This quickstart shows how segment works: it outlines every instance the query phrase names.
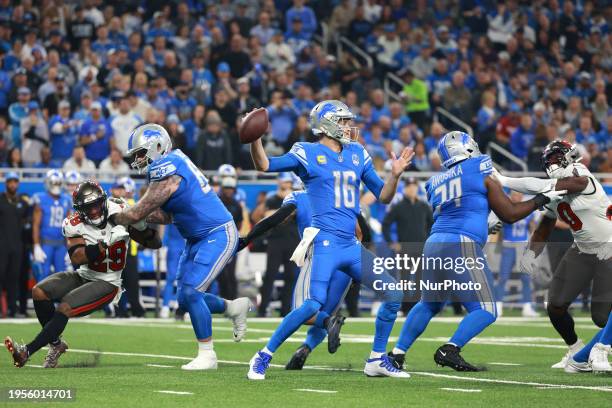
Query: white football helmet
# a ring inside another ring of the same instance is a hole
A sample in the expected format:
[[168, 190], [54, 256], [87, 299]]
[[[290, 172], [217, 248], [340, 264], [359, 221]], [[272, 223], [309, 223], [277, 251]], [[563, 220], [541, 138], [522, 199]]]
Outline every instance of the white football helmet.
[[318, 135], [322, 134], [339, 141], [343, 144], [347, 144], [354, 140], [356, 140], [359, 134], [359, 128], [350, 126], [348, 123], [339, 123], [342, 121], [351, 121], [356, 117], [350, 110], [348, 106], [342, 102], [337, 100], [325, 100], [317, 104], [310, 112], [310, 126], [314, 134]]
[[127, 155], [131, 158], [131, 167], [142, 173], [147, 169], [150, 164], [161, 157], [165, 156], [172, 149], [172, 143], [168, 132], [161, 126], [157, 124], [149, 123], [140, 126], [133, 130], [129, 138]]
[[49, 170], [46, 174], [44, 183], [47, 191], [52, 195], [57, 196], [61, 194], [64, 181], [64, 177], [61, 171], [53, 169], [54, 170]]
[[218, 169], [218, 175], [220, 178], [227, 177], [231, 177], [236, 178], [237, 176], [237, 172], [233, 165], [227, 164], [222, 164]]
[[79, 172], [74, 170], [71, 170], [64, 173], [64, 188], [68, 194], [72, 194], [83, 180], [82, 176]]

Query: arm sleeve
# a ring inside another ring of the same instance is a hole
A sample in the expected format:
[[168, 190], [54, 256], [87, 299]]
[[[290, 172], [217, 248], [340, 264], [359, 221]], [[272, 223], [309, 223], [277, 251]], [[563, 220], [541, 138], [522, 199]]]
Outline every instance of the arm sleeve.
[[245, 241], [248, 243], [261, 236], [269, 230], [275, 227], [287, 218], [296, 208], [295, 204], [287, 204], [282, 206], [275, 212], [273, 214], [257, 223], [245, 238]]
[[371, 230], [367, 221], [363, 215], [362, 213], [359, 213], [357, 217], [357, 221], [361, 231], [362, 235], [362, 243], [368, 243], [372, 241], [372, 237]]
[[149, 168], [149, 182], [159, 181], [178, 173], [178, 170], [175, 164], [170, 160], [163, 160], [160, 162], [155, 164]]
[[502, 186], [521, 193], [533, 195], [544, 192], [554, 190], [556, 185], [557, 179], [541, 179], [533, 177], [527, 177], [515, 178], [503, 176], [496, 171], [491, 175], [500, 182]]
[[299, 144], [295, 144], [289, 152], [281, 156], [269, 158], [269, 167], [267, 172], [292, 171], [304, 174], [306, 170], [307, 162], [305, 151]]
[[369, 190], [374, 194], [377, 199], [379, 198], [381, 192], [384, 185], [384, 182], [376, 172], [372, 164], [372, 160], [370, 156], [367, 151], [363, 149], [364, 164], [364, 168], [361, 179]]

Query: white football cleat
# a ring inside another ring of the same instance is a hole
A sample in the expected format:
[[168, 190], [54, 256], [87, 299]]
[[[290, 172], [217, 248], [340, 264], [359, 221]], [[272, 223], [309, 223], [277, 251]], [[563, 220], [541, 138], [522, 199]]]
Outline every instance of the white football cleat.
[[497, 317], [502, 317], [503, 313], [503, 302], [499, 301], [497, 302], [496, 303], [496, 307]]
[[591, 350], [589, 356], [588, 361], [590, 364], [594, 373], [607, 373], [612, 372], [612, 367], [608, 360], [608, 356], [611, 352], [611, 346], [600, 343], [596, 343]]
[[371, 358], [367, 360], [364, 369], [364, 373], [369, 377], [382, 377], [405, 378], [410, 378], [410, 374], [395, 367], [392, 361], [390, 360], [388, 355], [384, 354], [378, 358]]
[[564, 369], [567, 364], [570, 358], [576, 353], [584, 347], [584, 343], [580, 340], [578, 340], [574, 345], [570, 346], [569, 346], [568, 350], [562, 360], [555, 364], [551, 366], [551, 368], [558, 369]]
[[184, 370], [217, 370], [217, 358], [216, 354], [214, 350], [204, 350], [199, 352], [198, 356], [190, 362], [180, 367]]
[[522, 316], [525, 317], [540, 317], [539, 313], [536, 312], [531, 303], [526, 303], [523, 305], [522, 312]]
[[563, 370], [567, 373], [579, 373], [592, 372], [593, 370], [589, 362], [577, 362], [572, 358], [574, 357], [569, 357]]
[[264, 380], [266, 371], [268, 368], [271, 361], [272, 357], [271, 355], [262, 351], [258, 351], [251, 359], [249, 363], [249, 370], [247, 374], [247, 378], [251, 380]]
[[239, 342], [244, 338], [247, 330], [247, 316], [252, 307], [251, 301], [247, 297], [243, 297], [231, 301], [227, 301], [227, 304], [225, 314], [233, 323], [233, 329], [234, 341]]
[[170, 316], [170, 308], [167, 306], [163, 306], [160, 311], [160, 318], [165, 319], [169, 318]]

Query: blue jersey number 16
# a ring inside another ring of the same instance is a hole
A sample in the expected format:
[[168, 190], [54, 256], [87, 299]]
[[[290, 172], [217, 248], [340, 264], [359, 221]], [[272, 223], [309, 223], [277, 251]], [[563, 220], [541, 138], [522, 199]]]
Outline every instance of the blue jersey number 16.
[[356, 196], [355, 187], [356, 175], [354, 171], [333, 171], [334, 179], [335, 208], [340, 208], [343, 202], [345, 208], [354, 208], [356, 203]]

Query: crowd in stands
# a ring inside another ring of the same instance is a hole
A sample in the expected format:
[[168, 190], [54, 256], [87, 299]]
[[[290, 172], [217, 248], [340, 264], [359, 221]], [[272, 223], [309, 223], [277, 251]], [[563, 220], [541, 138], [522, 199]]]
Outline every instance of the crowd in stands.
[[[318, 100], [343, 99], [357, 116], [361, 142], [366, 145], [380, 168], [391, 153], [409, 145], [417, 151], [413, 170], [436, 171], [441, 167], [434, 148], [445, 130], [458, 127], [437, 111], [441, 107], [472, 127], [482, 150], [493, 141], [527, 164], [529, 170], [540, 170], [539, 158], [546, 143], [560, 137], [579, 144], [586, 164], [594, 171], [612, 172], [612, 119], [610, 104], [612, 88], [612, 37], [609, 24], [612, 7], [606, 0], [504, 0], [325, 0], [116, 1], [0, 0], [0, 163], [6, 167], [55, 167], [87, 172], [97, 168], [117, 175], [126, 172], [125, 158], [131, 129], [145, 121], [166, 125], [175, 146], [184, 150], [202, 169], [216, 169], [225, 162], [247, 170], [252, 166], [246, 149], [234, 134], [241, 115], [258, 106], [267, 106], [272, 126], [265, 145], [270, 154], [282, 154], [296, 141], [311, 140], [307, 115]], [[337, 35], [346, 37], [373, 58], [372, 67], [349, 48], [338, 54]], [[393, 99], [382, 90], [386, 74], [393, 73], [406, 82]], [[516, 163], [498, 154], [493, 159], [508, 169], [516, 169]]]

